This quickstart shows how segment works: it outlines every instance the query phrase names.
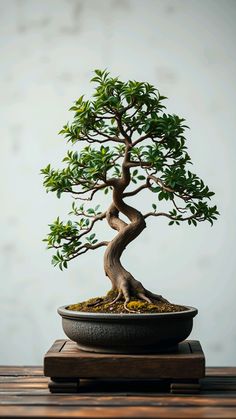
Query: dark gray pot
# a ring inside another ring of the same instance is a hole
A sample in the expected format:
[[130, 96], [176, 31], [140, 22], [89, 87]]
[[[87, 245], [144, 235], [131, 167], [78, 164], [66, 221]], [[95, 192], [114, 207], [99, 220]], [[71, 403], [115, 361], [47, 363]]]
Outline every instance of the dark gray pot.
[[190, 307], [186, 307], [187, 311], [169, 313], [141, 314], [126, 314], [94, 313], [78, 312], [66, 309], [67, 306], [63, 306], [58, 309], [58, 313], [62, 316], [62, 324], [65, 334], [73, 341], [77, 342], [80, 349], [91, 352], [110, 353], [155, 353], [172, 350], [177, 347], [177, 344], [187, 338], [191, 332], [193, 324], [193, 318], [198, 312], [196, 308]]

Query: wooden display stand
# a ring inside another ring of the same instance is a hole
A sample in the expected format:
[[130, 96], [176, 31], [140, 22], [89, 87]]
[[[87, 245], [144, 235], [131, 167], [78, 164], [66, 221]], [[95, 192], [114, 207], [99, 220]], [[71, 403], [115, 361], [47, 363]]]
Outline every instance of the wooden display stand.
[[157, 380], [162, 382], [168, 388], [171, 393], [197, 393], [200, 389], [199, 379], [205, 377], [205, 357], [199, 342], [187, 340], [179, 344], [177, 352], [161, 354], [107, 354], [87, 352], [80, 350], [75, 342], [68, 340], [56, 340], [44, 357], [44, 375], [51, 378], [48, 385], [51, 393], [74, 393], [79, 392], [79, 385], [80, 379], [92, 379], [96, 378], [109, 379]]

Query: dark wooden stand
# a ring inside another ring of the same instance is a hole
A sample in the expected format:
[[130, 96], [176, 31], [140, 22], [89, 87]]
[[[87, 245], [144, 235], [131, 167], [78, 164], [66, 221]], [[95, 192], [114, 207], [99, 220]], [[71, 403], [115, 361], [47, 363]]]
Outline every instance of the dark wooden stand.
[[180, 343], [176, 352], [163, 354], [147, 354], [143, 355], [123, 354], [104, 354], [81, 351], [78, 347], [76, 343], [69, 340], [56, 340], [44, 357], [44, 375], [51, 378], [48, 385], [51, 393], [75, 393], [79, 391], [79, 385], [80, 379], [117, 379], [148, 380], [156, 380], [164, 384], [162, 386], [172, 393], [194, 393], [199, 392], [200, 388], [199, 380], [205, 376], [205, 358], [199, 341], [185, 341]]

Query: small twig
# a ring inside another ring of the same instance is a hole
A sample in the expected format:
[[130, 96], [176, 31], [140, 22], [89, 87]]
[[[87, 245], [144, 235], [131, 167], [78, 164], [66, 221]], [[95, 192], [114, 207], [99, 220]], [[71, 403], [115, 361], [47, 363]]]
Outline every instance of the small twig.
[[174, 199], [172, 201], [176, 209], [181, 213], [185, 213], [188, 212], [184, 209], [186, 208], [178, 207]]
[[135, 195], [140, 192], [140, 191], [144, 189], [149, 188], [149, 186], [146, 182], [146, 184], [144, 184], [140, 186], [136, 189], [132, 191], [124, 193], [123, 196], [123, 198], [128, 197]]
[[91, 192], [91, 193], [90, 197], [85, 198], [76, 196], [77, 197], [73, 197], [74, 199], [85, 200], [83, 201], [88, 201], [92, 200], [93, 197], [97, 191], [103, 189], [108, 186], [107, 183], [103, 183], [103, 184], [96, 186], [88, 190], [79, 192], [71, 192], [72, 194], [81, 195], [85, 194], [89, 192]]

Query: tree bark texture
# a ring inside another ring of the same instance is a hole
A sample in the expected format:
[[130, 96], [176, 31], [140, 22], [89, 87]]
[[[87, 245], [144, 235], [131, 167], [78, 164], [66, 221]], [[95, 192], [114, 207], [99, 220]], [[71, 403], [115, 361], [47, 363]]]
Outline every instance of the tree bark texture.
[[[117, 295], [114, 301], [124, 298], [125, 302], [125, 306], [129, 302], [132, 296], [150, 303], [158, 301], [167, 301], [159, 295], [154, 294], [144, 288], [142, 284], [132, 276], [133, 275], [124, 268], [120, 260], [123, 252], [128, 245], [130, 243], [139, 236], [146, 226], [145, 219], [141, 212], [134, 208], [124, 202], [123, 197], [124, 191], [130, 182], [130, 170], [127, 163], [129, 162], [129, 152], [127, 146], [127, 150], [123, 165], [123, 176], [119, 179], [112, 179], [111, 184], [113, 188], [113, 202], [109, 208], [106, 217], [110, 227], [119, 232], [112, 241], [108, 244], [104, 257], [104, 268], [106, 276], [108, 276], [112, 284], [112, 289], [117, 291]], [[130, 223], [125, 222], [119, 218], [119, 213], [121, 213], [129, 219]]]

